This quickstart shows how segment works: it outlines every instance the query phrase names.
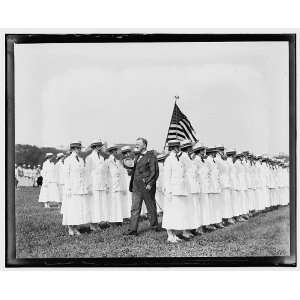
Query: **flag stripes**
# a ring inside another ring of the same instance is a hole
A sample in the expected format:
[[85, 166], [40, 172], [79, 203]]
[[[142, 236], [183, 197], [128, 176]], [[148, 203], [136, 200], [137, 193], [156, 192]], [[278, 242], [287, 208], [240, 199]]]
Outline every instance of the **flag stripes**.
[[191, 123], [186, 116], [182, 113], [177, 104], [178, 103], [175, 103], [172, 116], [170, 125], [168, 131], [166, 142], [166, 143], [172, 140], [176, 139], [181, 140], [188, 139], [192, 141], [192, 142], [196, 142], [197, 140], [194, 129], [191, 124]]

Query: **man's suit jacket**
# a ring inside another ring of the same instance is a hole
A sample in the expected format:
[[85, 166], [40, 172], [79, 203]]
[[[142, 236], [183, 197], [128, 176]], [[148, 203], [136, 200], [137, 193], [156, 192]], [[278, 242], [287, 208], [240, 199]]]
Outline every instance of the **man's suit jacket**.
[[158, 178], [159, 174], [159, 169], [157, 159], [153, 151], [147, 151], [144, 155], [135, 159], [133, 171], [131, 177], [129, 188], [129, 192], [135, 192], [139, 191], [140, 192], [145, 191], [145, 187], [149, 184], [151, 185], [151, 191], [155, 192], [156, 186], [156, 182]]

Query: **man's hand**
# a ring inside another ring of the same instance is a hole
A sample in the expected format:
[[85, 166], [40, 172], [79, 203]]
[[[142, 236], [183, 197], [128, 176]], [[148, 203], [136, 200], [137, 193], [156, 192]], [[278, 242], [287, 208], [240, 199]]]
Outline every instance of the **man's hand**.
[[151, 185], [149, 184], [147, 185], [146, 186], [146, 190], [151, 190]]

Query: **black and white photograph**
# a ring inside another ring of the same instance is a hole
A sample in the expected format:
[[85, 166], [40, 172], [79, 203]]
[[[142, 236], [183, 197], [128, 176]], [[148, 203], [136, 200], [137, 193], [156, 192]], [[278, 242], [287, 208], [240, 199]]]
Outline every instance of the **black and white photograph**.
[[11, 155], [7, 168], [9, 191], [6, 198], [7, 220], [7, 254], [12, 265], [36, 263], [41, 266], [50, 261], [83, 265], [91, 259], [95, 266], [131, 265], [150, 266], [194, 265], [251, 264], [272, 265], [272, 258], [280, 265], [296, 265], [295, 244], [296, 231], [295, 142], [296, 135], [295, 88], [295, 34], [225, 34], [221, 35], [189, 34], [112, 34], [87, 35], [7, 34], [6, 39], [6, 101], [9, 127], [7, 134]]

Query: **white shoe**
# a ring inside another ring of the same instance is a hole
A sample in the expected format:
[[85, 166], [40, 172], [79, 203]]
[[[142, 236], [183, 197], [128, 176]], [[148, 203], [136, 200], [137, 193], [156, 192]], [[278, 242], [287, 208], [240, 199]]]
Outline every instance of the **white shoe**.
[[97, 227], [94, 225], [90, 224], [90, 230], [93, 231], [97, 231]]
[[82, 234], [80, 232], [77, 228], [76, 230], [75, 228], [74, 233], [79, 236], [80, 235]]
[[172, 237], [168, 237], [167, 242], [170, 243], [177, 243], [176, 239], [175, 239]]
[[175, 238], [176, 242], [182, 242], [182, 238], [181, 240], [178, 236], [173, 237]]

